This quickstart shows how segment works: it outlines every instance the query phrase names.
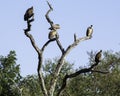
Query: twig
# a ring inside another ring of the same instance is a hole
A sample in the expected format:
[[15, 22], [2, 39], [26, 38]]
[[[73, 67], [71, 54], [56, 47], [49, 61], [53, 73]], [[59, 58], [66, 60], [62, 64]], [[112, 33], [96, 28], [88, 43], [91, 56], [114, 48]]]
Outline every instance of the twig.
[[74, 42], [76, 42], [77, 38], [76, 34], [74, 32]]
[[105, 74], [110, 73], [107, 71], [101, 71], [95, 70], [91, 70], [91, 72], [95, 72]]
[[53, 9], [50, 3], [47, 1], [47, 3], [50, 9], [53, 11]]
[[51, 29], [54, 29], [53, 24], [54, 24], [52, 20], [50, 19], [48, 14], [52, 11], [53, 11], [53, 9], [47, 0], [47, 3], [50, 9], [48, 10], [45, 16], [47, 20], [51, 27]]

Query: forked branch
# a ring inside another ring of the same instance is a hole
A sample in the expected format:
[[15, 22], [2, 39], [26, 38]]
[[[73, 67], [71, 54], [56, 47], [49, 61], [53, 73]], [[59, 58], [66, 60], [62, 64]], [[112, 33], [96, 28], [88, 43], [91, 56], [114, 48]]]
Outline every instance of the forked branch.
[[[53, 93], [55, 89], [54, 89], [58, 78], [59, 74], [64, 63], [64, 60], [65, 58], [72, 49], [77, 46], [80, 42], [90, 39], [90, 38], [86, 36], [86, 37], [79, 38], [75, 40], [74, 41], [71, 45], [68, 46], [66, 50], [64, 50], [64, 52], [61, 56], [59, 60], [54, 73], [53, 72], [53, 77], [50, 84], [51, 85], [50, 88], [49, 92], [52, 93]], [[66, 77], [65, 76], [65, 78], [66, 78]]]
[[43, 60], [42, 55], [43, 51], [40, 49], [39, 48], [36, 44], [34, 38], [33, 37], [29, 32], [31, 29], [31, 22], [35, 21], [34, 20], [34, 18], [33, 18], [27, 21], [27, 27], [24, 31], [25, 35], [29, 38], [33, 47], [36, 51], [38, 54], [38, 61], [39, 59], [38, 63], [38, 67], [37, 72], [38, 70], [38, 75], [40, 82], [41, 88], [44, 95], [45, 96], [47, 96], [47, 92], [44, 81], [42, 71], [41, 73], [41, 68]]

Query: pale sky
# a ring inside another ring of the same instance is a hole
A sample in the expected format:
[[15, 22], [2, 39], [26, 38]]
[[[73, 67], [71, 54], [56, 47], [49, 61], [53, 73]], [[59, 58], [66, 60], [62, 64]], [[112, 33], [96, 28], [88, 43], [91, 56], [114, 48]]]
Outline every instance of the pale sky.
[[[61, 28], [58, 32], [60, 36], [60, 40], [64, 48], [66, 49], [69, 44], [73, 43], [73, 37], [74, 33], [76, 33], [78, 38], [79, 37], [83, 37], [85, 36], [87, 27], [91, 25], [92, 23], [94, 29], [93, 38], [89, 40], [82, 42], [70, 52], [70, 54], [65, 58], [72, 63], [75, 63], [75, 67], [77, 68], [81, 66], [87, 66], [88, 62], [88, 56], [86, 52], [91, 50], [95, 51], [99, 51], [101, 49], [104, 51], [111, 50], [116, 51], [120, 51], [120, 34], [119, 30], [120, 26], [120, 0], [49, 0], [49, 1], [54, 9], [54, 11], [50, 13], [50, 16], [54, 23], [60, 24]], [[1, 0], [0, 5], [0, 13], [1, 11], [0, 20], [0, 26], [1, 24], [0, 31], [0, 55], [6, 56], [9, 52], [11, 50], [15, 50], [18, 58], [17, 63], [20, 64], [21, 72], [22, 76], [24, 76], [37, 73], [37, 61], [38, 63], [37, 55], [35, 51], [31, 45], [30, 40], [24, 35], [24, 31], [22, 30], [26, 28], [26, 23], [23, 19], [24, 14], [27, 9], [32, 6], [34, 7], [35, 19], [35, 20], [32, 24], [32, 29], [30, 33], [33, 35], [36, 42], [39, 47], [41, 48], [44, 43], [48, 40], [48, 35], [49, 31], [48, 28], [50, 27], [45, 18], [46, 13], [49, 8], [46, 2], [46, 0]], [[58, 47], [55, 42], [52, 42], [46, 49], [44, 53], [44, 58], [53, 58], [61, 55], [61, 53]]]

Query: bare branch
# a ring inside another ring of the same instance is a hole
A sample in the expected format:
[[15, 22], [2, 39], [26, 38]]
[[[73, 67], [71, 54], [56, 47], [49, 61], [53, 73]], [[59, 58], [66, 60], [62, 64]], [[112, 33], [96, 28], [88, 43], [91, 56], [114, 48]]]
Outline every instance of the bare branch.
[[96, 72], [106, 74], [110, 72], [96, 71], [98, 70], [91, 70], [96, 66], [97, 66], [99, 62], [98, 62], [94, 64], [88, 68], [85, 68], [78, 71], [69, 75], [68, 74], [64, 76], [66, 77], [63, 78], [63, 82], [61, 87], [57, 95], [57, 96], [61, 96], [60, 95], [66, 86], [67, 84], [67, 79], [69, 78], [73, 78], [83, 73], [92, 72]]
[[107, 71], [101, 71], [95, 70], [91, 70], [91, 72], [95, 72], [105, 74], [110, 73]]
[[41, 66], [43, 61], [43, 57], [42, 54], [38, 56], [38, 61], [39, 59], [38, 64], [38, 69], [37, 70], [40, 83], [41, 88], [44, 95], [44, 96], [48, 96], [48, 94], [45, 84], [42, 71], [41, 70]]
[[76, 42], [77, 37], [75, 33], [74, 36], [74, 42]]
[[27, 21], [27, 29], [24, 30], [25, 35], [30, 39], [32, 45], [39, 55], [40, 53], [41, 55], [41, 50], [39, 49], [35, 43], [35, 41], [33, 37], [29, 32], [31, 29], [31, 24], [29, 24], [35, 20], [33, 19], [29, 21]]
[[47, 0], [47, 3], [50, 9], [48, 10], [45, 16], [47, 20], [51, 27], [51, 29], [54, 29], [53, 24], [54, 24], [52, 20], [50, 19], [48, 14], [52, 11], [53, 11], [53, 9]]
[[50, 3], [47, 1], [47, 3], [50, 9], [53, 11], [53, 9]]
[[30, 31], [31, 29], [31, 24], [30, 23], [34, 21], [34, 19], [30, 19], [32, 20], [27, 21], [27, 28], [23, 30], [26, 32]]
[[27, 22], [27, 27], [24, 31], [25, 35], [29, 38], [33, 47], [36, 51], [38, 54], [38, 61], [39, 59], [38, 66], [38, 71], [37, 69], [39, 78], [42, 91], [44, 95], [45, 96], [47, 96], [47, 90], [45, 86], [45, 81], [44, 83], [43, 75], [41, 71], [42, 61], [43, 63], [42, 52], [43, 54], [42, 50], [40, 50], [38, 46], [37, 46], [33, 37], [29, 32], [31, 29], [31, 24], [29, 24], [35, 20], [33, 19], [29, 20]]
[[[49, 29], [51, 30], [58, 31], [56, 30], [60, 28], [59, 24], [54, 24], [53, 21], [49, 18], [49, 14], [52, 10], [53, 12], [53, 9], [49, 2], [47, 0], [47, 3], [50, 9], [48, 10], [45, 16], [48, 22], [51, 26]], [[62, 53], [64, 53], [64, 49], [61, 44], [59, 40], [58, 41], [59, 35], [57, 34], [56, 38], [52, 40], [51, 41], [57, 40], [56, 41], [56, 42]], [[45, 47], [50, 41], [46, 42], [46, 43], [43, 47], [42, 49], [43, 51]]]
[[57, 39], [53, 39], [49, 40], [43, 45], [42, 50], [43, 52], [44, 50], [50, 42], [55, 41]]
[[64, 49], [61, 44], [58, 38], [56, 40], [57, 44], [59, 47], [62, 53], [63, 55], [64, 53]]
[[[58, 78], [57, 78], [64, 63], [64, 60], [65, 58], [71, 50], [81, 42], [87, 40], [91, 38], [88, 37], [82, 37], [84, 38], [75, 39], [77, 40], [72, 43], [74, 44], [69, 45], [65, 51], [64, 50], [64, 54], [62, 54], [60, 59], [59, 60], [54, 73], [53, 77], [51, 81], [51, 83], [50, 86], [51, 84], [49, 92], [52, 93], [53, 92]], [[66, 84], [66, 83], [65, 82], [65, 84]]]
[[91, 71], [90, 70], [89, 68], [84, 68], [86, 69], [82, 69], [76, 72], [69, 75], [65, 75], [64, 79], [63, 80], [62, 85], [59, 91], [58, 92], [57, 96], [61, 96], [60, 95], [66, 86], [67, 84], [67, 80], [68, 78], [72, 78], [77, 76], [82, 73], [86, 73]]

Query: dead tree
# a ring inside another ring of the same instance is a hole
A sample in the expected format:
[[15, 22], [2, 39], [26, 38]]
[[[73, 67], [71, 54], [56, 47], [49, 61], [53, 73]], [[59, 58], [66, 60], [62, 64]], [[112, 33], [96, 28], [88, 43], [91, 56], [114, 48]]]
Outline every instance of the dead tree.
[[[74, 40], [72, 44], [68, 45], [68, 46], [65, 50], [65, 47], [64, 49], [60, 41], [59, 40], [59, 36], [57, 32], [57, 28], [58, 29], [60, 28], [59, 24], [54, 24], [54, 22], [50, 19], [49, 14], [49, 13], [54, 10], [53, 9], [51, 5], [50, 5], [48, 1], [47, 3], [50, 9], [47, 11], [46, 16], [45, 14], [46, 19], [50, 25], [50, 28], [49, 29], [51, 33], [48, 34], [51, 35], [52, 35], [46, 43], [45, 43], [40, 49], [37, 45], [33, 37], [30, 33], [29, 31], [31, 31], [31, 24], [34, 20], [34, 12], [33, 14], [33, 18], [29, 18], [28, 16], [27, 21], [27, 28], [25, 29], [24, 30], [25, 35], [29, 38], [33, 47], [36, 51], [38, 55], [38, 64], [37, 71], [40, 83], [41, 88], [44, 96], [53, 96], [54, 90], [55, 92], [55, 88], [58, 78], [59, 74], [64, 63], [65, 58], [73, 48], [75, 48], [80, 42], [91, 39], [92, 38], [92, 34], [91, 33], [93, 32], [89, 31], [91, 32], [90, 35], [87, 35], [83, 37], [79, 38], [78, 39], [75, 33], [73, 37], [74, 39]], [[43, 63], [43, 53], [46, 47], [52, 42], [53, 42], [56, 41], [56, 43], [61, 51], [62, 54], [61, 55], [59, 61], [58, 59], [58, 63], [55, 69], [54, 73], [52, 73], [52, 77], [50, 81], [50, 86], [48, 90], [46, 87], [46, 86], [43, 76], [42, 67], [41, 67]], [[102, 73], [106, 73], [108, 72], [96, 71], [98, 70], [93, 70], [94, 67], [98, 65], [99, 62], [94, 62], [96, 63], [92, 65], [92, 66], [88, 68], [82, 69], [74, 73], [68, 75], [68, 74], [64, 76], [63, 82], [59, 91], [57, 95], [57, 96], [61, 96], [60, 95], [65, 87], [66, 87], [67, 82], [68, 78], [73, 78], [83, 73], [90, 72], [97, 72]]]

